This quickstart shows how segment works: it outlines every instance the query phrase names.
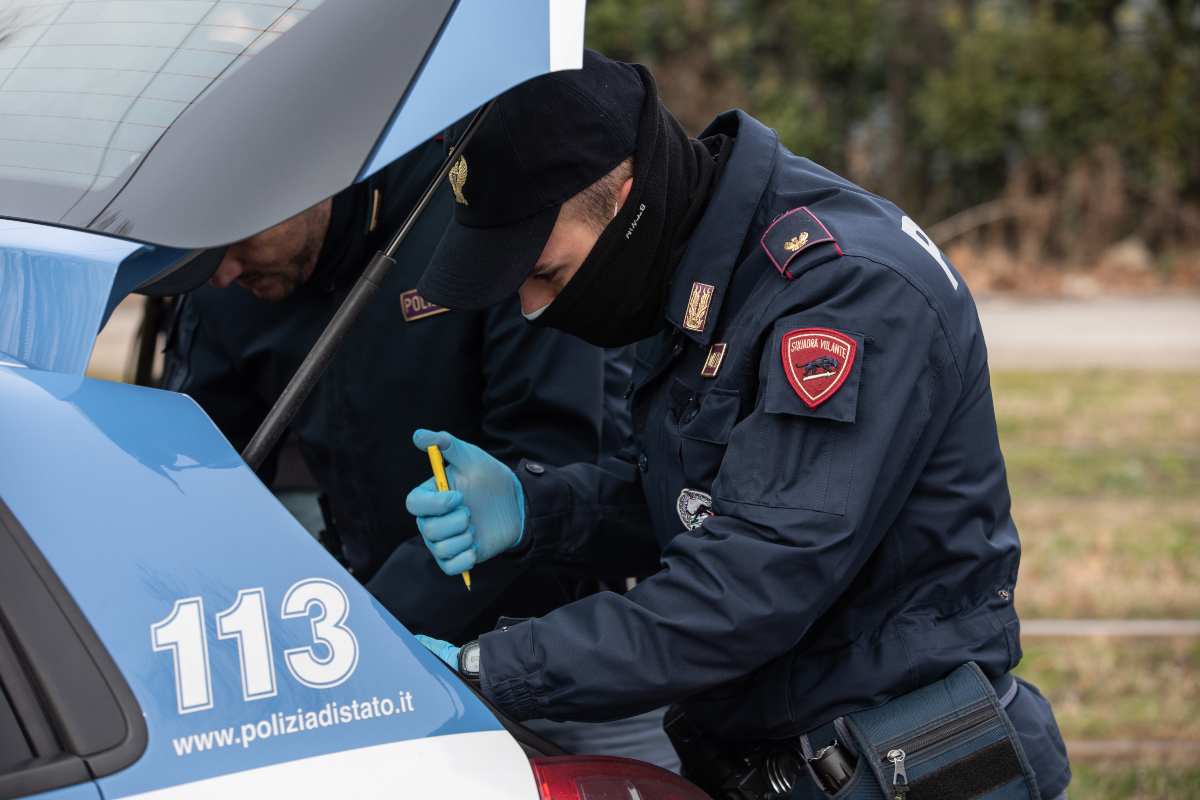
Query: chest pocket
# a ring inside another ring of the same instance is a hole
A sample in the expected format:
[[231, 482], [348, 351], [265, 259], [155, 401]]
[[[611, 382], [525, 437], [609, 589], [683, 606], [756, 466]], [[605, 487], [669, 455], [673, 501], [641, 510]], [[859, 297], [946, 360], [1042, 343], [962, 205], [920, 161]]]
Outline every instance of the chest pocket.
[[[868, 354], [864, 352], [865, 337], [858, 333], [838, 332], [856, 342], [856, 356], [838, 387], [814, 406], [804, 401], [782, 359], [784, 339], [793, 330], [812, 327], [808, 319], [789, 318], [778, 323], [759, 368], [764, 378], [759, 408], [744, 424], [737, 427], [728, 472], [713, 496], [767, 507], [803, 509], [838, 515], [845, 514], [853, 477], [858, 431], [856, 423], [863, 363]], [[813, 374], [827, 367], [821, 362]], [[802, 381], [806, 374], [800, 369], [798, 378]]]
[[709, 492], [725, 454], [731, 432], [737, 420], [741, 404], [740, 392], [735, 389], [714, 388], [698, 398], [683, 411], [679, 419], [680, 455], [686, 486]]

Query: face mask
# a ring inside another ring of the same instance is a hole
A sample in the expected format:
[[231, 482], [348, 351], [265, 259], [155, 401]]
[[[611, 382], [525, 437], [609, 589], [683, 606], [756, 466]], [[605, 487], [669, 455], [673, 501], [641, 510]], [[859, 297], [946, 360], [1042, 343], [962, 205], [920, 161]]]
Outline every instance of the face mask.
[[664, 323], [663, 308], [670, 277], [655, 250], [661, 236], [661, 208], [654, 209], [654, 217], [647, 218], [653, 212], [643, 203], [630, 204], [642, 214], [637, 227], [645, 226], [643, 247], [624, 247], [624, 235], [633, 225], [624, 213], [608, 226], [588, 257], [549, 308], [539, 309], [536, 325], [558, 329], [600, 347], [614, 347], [626, 345], [653, 335]]
[[532, 322], [542, 316], [551, 305], [553, 301], [551, 301], [540, 307], [532, 312], [526, 313], [522, 311], [522, 315], [526, 321]]

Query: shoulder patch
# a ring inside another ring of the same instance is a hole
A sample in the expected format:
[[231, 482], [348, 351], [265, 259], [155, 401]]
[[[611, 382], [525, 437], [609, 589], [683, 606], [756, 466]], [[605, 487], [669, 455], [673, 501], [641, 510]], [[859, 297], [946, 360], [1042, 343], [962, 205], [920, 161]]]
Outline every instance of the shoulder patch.
[[857, 343], [851, 336], [829, 328], [801, 328], [788, 331], [782, 338], [782, 358], [785, 375], [795, 392], [809, 408], [815, 408], [834, 396], [849, 376], [856, 356]]
[[775, 267], [786, 279], [795, 277], [788, 268], [792, 261], [807, 249], [821, 244], [832, 243], [838, 255], [841, 255], [841, 250], [833, 236], [819, 219], [805, 205], [788, 211], [776, 218], [768, 227], [760, 239], [760, 244]]

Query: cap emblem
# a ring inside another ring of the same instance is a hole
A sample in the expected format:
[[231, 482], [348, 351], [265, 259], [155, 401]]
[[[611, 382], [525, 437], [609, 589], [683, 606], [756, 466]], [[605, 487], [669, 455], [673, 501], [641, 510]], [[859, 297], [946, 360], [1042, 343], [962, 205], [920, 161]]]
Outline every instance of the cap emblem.
[[460, 156], [453, 166], [449, 169], [448, 177], [454, 196], [456, 202], [463, 205], [469, 205], [469, 204], [463, 192], [468, 174], [468, 166], [464, 156]]
[[698, 282], [694, 282], [691, 291], [682, 326], [687, 330], [698, 332], [703, 331], [705, 326], [713, 294], [715, 289], [713, 285]]
[[789, 252], [797, 252], [801, 250], [807, 242], [809, 238], [809, 233], [805, 231], [800, 234], [789, 239], [783, 244], [784, 249]]

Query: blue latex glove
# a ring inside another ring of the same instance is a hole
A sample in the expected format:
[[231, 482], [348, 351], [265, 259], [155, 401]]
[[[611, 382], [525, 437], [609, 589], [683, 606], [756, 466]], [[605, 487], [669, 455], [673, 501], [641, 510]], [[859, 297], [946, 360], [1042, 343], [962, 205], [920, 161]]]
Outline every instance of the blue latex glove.
[[423, 451], [435, 443], [442, 450], [451, 491], [439, 492], [432, 478], [412, 490], [406, 499], [406, 508], [414, 517], [426, 545], [443, 571], [449, 575], [457, 575], [516, 546], [522, 538], [524, 526], [524, 491], [512, 470], [480, 448], [443, 432], [434, 432], [422, 429], [413, 433], [414, 444]]
[[459, 653], [461, 648], [453, 645], [448, 642], [423, 635], [417, 634], [415, 638], [424, 646], [440, 659], [454, 669], [457, 670], [459, 665]]

